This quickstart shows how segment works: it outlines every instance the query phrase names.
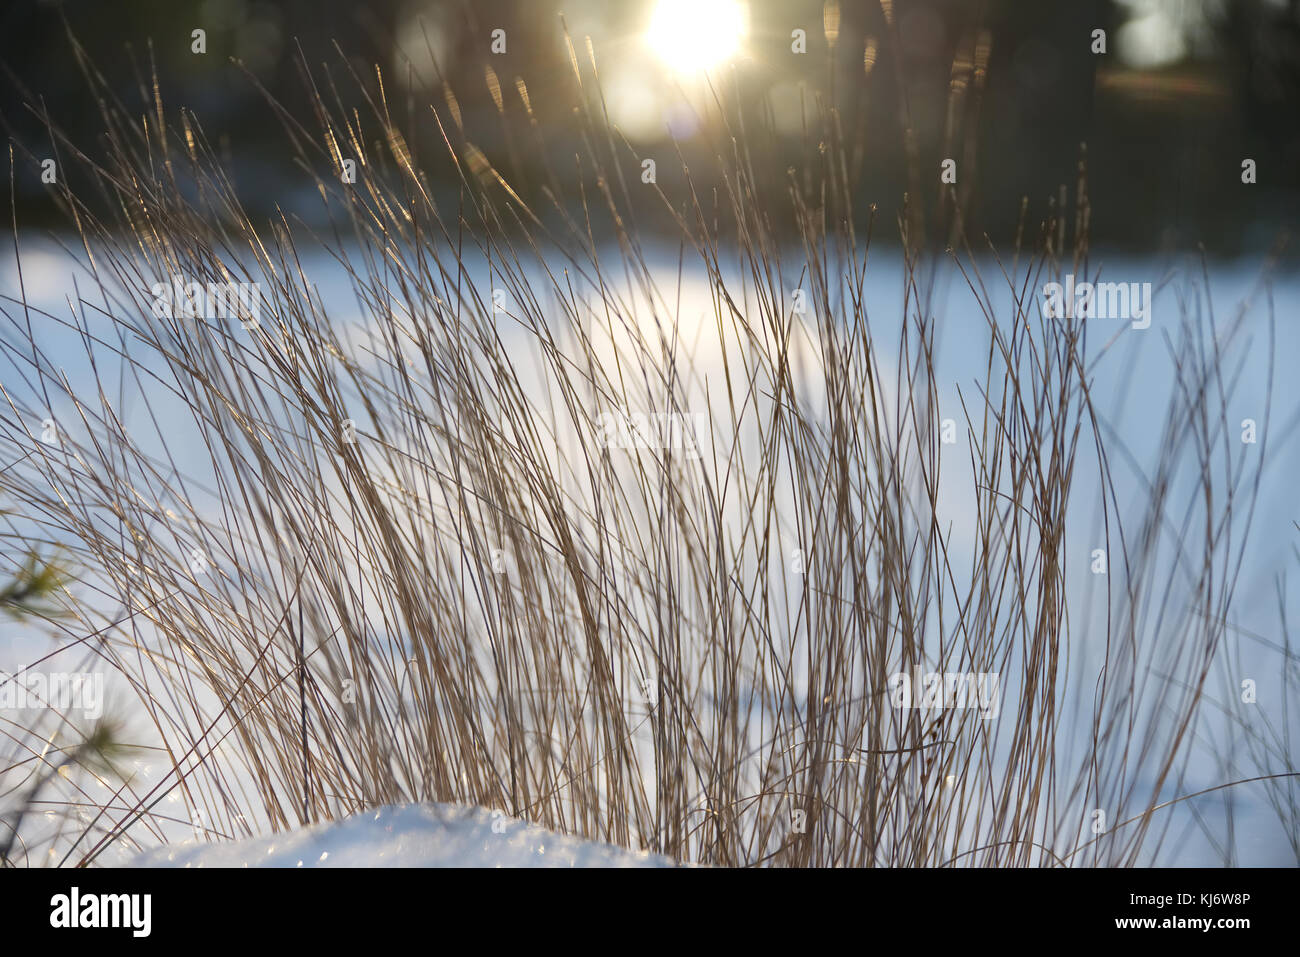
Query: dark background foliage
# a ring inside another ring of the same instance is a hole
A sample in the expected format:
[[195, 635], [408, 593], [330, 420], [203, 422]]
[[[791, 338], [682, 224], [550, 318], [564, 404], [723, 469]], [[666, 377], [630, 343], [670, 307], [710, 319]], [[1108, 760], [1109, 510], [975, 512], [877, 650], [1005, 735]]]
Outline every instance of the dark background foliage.
[[[1300, 8], [1296, 0], [1087, 0], [1075, 3], [1030, 0], [898, 0], [887, 15], [876, 1], [842, 2], [838, 41], [828, 45], [820, 0], [752, 0], [746, 56], [719, 81], [719, 97], [741, 97], [744, 114], [760, 121], [771, 114], [774, 90], [800, 89], [810, 112], [820, 95], [838, 103], [845, 136], [863, 143], [856, 198], [860, 218], [873, 201], [894, 221], [914, 169], [935, 179], [943, 157], [957, 158], [969, 232], [1007, 240], [1014, 232], [1024, 197], [1038, 219], [1064, 184], [1073, 189], [1085, 142], [1094, 241], [1145, 251], [1204, 246], [1221, 255], [1262, 251], [1300, 212]], [[570, 136], [576, 91], [557, 4], [531, 0], [287, 0], [141, 0], [130, 2], [9, 0], [0, 11], [1, 111], [7, 134], [37, 157], [50, 154], [40, 109], [79, 143], [92, 147], [103, 129], [72, 51], [64, 20], [125, 105], [141, 113], [155, 67], [166, 105], [194, 110], [209, 140], [222, 148], [245, 198], [262, 214], [280, 205], [310, 217], [312, 191], [284, 156], [282, 130], [258, 83], [305, 123], [311, 121], [302, 63], [318, 84], [335, 82], [345, 103], [356, 103], [350, 68], [373, 87], [376, 65], [430, 177], [454, 192], [454, 173], [426, 104], [445, 112], [444, 83], [454, 90], [470, 140], [478, 143], [528, 200], [544, 180], [542, 162], [576, 177]], [[589, 31], [600, 65], [615, 65], [643, 31], [653, 0], [576, 0], [563, 6], [582, 61]], [[774, 189], [787, 189], [787, 168], [808, 154], [800, 122], [778, 128], [760, 170]], [[36, 165], [19, 151], [14, 174], [22, 223], [54, 216]], [[635, 151], [659, 157], [661, 184], [671, 186], [675, 151], [665, 131], [630, 135]], [[678, 132], [686, 160], [720, 149], [724, 131], [706, 126]], [[523, 78], [547, 143], [534, 150], [514, 78]], [[484, 78], [485, 61], [498, 75], [507, 105], [503, 123]], [[987, 47], [987, 80], [981, 95], [972, 93], [972, 66]], [[509, 32], [507, 53], [490, 55], [490, 31], [499, 25]], [[807, 29], [808, 54], [790, 54], [790, 29]], [[1258, 184], [1241, 183], [1241, 161], [1248, 156], [1258, 163]], [[207, 55], [191, 54], [190, 31], [207, 30]], [[1091, 32], [1107, 30], [1107, 54], [1091, 53]], [[864, 48], [879, 50], [870, 75], [863, 69]], [[968, 95], [956, 101], [951, 92], [964, 79]], [[663, 78], [647, 73], [643, 82], [662, 87]], [[876, 230], [887, 241], [898, 231]]]

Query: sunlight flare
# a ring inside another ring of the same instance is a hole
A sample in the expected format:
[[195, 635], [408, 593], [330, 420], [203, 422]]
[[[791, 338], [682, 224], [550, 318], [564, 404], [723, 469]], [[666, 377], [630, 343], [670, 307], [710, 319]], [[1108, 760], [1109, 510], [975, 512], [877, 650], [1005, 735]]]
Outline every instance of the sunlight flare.
[[677, 72], [687, 73], [710, 69], [727, 61], [738, 53], [748, 33], [748, 6], [740, 0], [658, 0], [652, 15], [646, 37], [648, 45], [660, 59]]

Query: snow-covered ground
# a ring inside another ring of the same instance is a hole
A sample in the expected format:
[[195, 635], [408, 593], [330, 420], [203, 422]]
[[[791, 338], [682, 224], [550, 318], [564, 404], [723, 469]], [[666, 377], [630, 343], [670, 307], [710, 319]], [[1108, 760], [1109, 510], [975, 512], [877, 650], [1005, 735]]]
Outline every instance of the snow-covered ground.
[[[1250, 547], [1245, 550], [1223, 657], [1207, 688], [1210, 699], [1182, 780], [1169, 783], [1160, 798], [1167, 800], [1258, 773], [1242, 739], [1243, 729], [1258, 728], [1284, 742], [1294, 739], [1295, 713], [1286, 706], [1279, 600], [1292, 607], [1298, 594], [1279, 577], [1293, 567], [1295, 475], [1300, 468], [1300, 447], [1293, 435], [1300, 408], [1297, 380], [1284, 374], [1287, 357], [1300, 355], [1300, 325], [1280, 320], [1271, 332], [1263, 306], [1276, 301], [1281, 317], [1300, 300], [1300, 275], [1282, 274], [1264, 296], [1255, 291], [1256, 266], [1244, 263], [1214, 263], [1211, 284], [1216, 315], [1232, 317], [1239, 303], [1252, 303], [1231, 360], [1226, 435], [1248, 419], [1260, 423], [1260, 444], [1238, 449], [1245, 468], [1253, 467], [1250, 451], [1268, 449]], [[135, 861], [146, 866], [296, 866], [359, 865], [456, 866], [582, 866], [666, 864], [670, 862], [561, 836], [472, 808], [424, 805], [374, 810], [346, 821], [234, 844], [171, 844], [200, 826], [182, 788], [172, 787], [155, 830], [136, 826], [119, 847], [123, 857], [157, 839], [169, 842]], [[1162, 283], [1148, 331], [1105, 319], [1092, 324], [1089, 374], [1105, 434], [1123, 454], [1115, 460], [1116, 499], [1137, 506], [1148, 500], [1148, 462], [1159, 452], [1169, 394], [1177, 382], [1169, 347], [1187, 302], [1202, 302], [1183, 285]], [[1184, 835], [1153, 850], [1155, 864], [1208, 864], [1223, 860], [1217, 843], [1235, 846], [1239, 864], [1278, 865], [1295, 862], [1287, 828], [1264, 785], [1252, 784], [1167, 807], [1172, 834]], [[74, 330], [45, 319], [36, 326], [47, 361], [72, 383], [92, 383], [102, 375], [108, 394], [125, 391], [123, 418], [141, 447], [194, 468], [205, 482], [203, 447], [184, 403], [161, 401], [146, 417], [125, 373], [120, 388], [112, 373], [120, 365], [110, 349], [97, 369], [90, 368], [83, 337]], [[972, 397], [986, 372], [988, 331], [953, 270], [936, 287], [936, 383], [939, 413], [963, 424], [961, 388]], [[727, 390], [718, 388], [722, 365], [707, 277], [677, 268], [675, 256], [662, 261], [664, 288], [673, 289], [679, 335], [692, 359], [686, 409], [721, 407], [716, 421], [729, 422]], [[978, 512], [969, 473], [969, 446], [961, 429], [958, 441], [938, 450], [945, 463], [932, 502], [955, 556], [974, 551]], [[24, 295], [54, 315], [67, 311], [61, 300], [75, 292], [67, 259], [56, 247], [27, 237], [20, 290], [15, 260], [0, 264], [0, 291], [14, 299]], [[903, 314], [902, 262], [895, 252], [875, 252], [865, 282], [885, 382], [890, 380], [889, 356], [897, 353], [895, 319]], [[305, 266], [349, 347], [364, 356], [372, 331], [369, 311], [351, 308], [351, 279], [326, 256], [312, 255]], [[1091, 640], [1095, 618], [1074, 618], [1071, 677], [1082, 676], [1065, 713], [1086, 715], [1095, 685], [1089, 680], [1107, 643]], [[1072, 493], [1079, 502], [1070, 528], [1074, 562], [1088, 562], [1097, 522], [1095, 477], [1081, 467]], [[0, 630], [0, 669], [16, 672], [49, 650], [27, 629]], [[503, 320], [500, 331], [507, 353], [522, 357], [514, 372], [541, 397], [543, 379], [526, 361], [530, 337]], [[1166, 264], [1120, 257], [1105, 264], [1107, 277], [1160, 283]], [[25, 392], [27, 351], [13, 346], [0, 376], [9, 392]], [[80, 420], [75, 406], [32, 393], [30, 406], [53, 400], [50, 416], [72, 430]], [[1072, 580], [1079, 608], [1093, 608], [1092, 575]], [[1243, 678], [1260, 682], [1258, 702], [1235, 704]], [[1010, 291], [995, 290], [996, 316], [1010, 315]], [[174, 772], [162, 762], [134, 767], [143, 777]], [[555, 463], [563, 463], [572, 436], [556, 435]], [[1295, 766], [1272, 754], [1262, 770], [1279, 771]], [[1219, 828], [1215, 842], [1198, 833], [1198, 820]], [[485, 268], [472, 262], [476, 284], [489, 285]], [[110, 802], [116, 782], [94, 782]], [[243, 807], [255, 832], [270, 828]], [[39, 415], [23, 426], [34, 436], [42, 426]], [[182, 503], [203, 515], [206, 502], [198, 499]], [[1200, 268], [1181, 267], [1180, 278], [1201, 276]], [[363, 594], [362, 608], [378, 607], [379, 599]], [[179, 534], [159, 519], [158, 536]], [[702, 435], [706, 457], [713, 453], [711, 434]], [[98, 863], [126, 863], [107, 851]], [[817, 382], [816, 350], [806, 357]], [[1079, 734], [1077, 747], [1086, 748], [1091, 738]], [[148, 641], [147, 629], [131, 640]]]
[[525, 822], [508, 818], [502, 812], [447, 804], [409, 804], [366, 811], [340, 821], [330, 822], [268, 837], [221, 843], [191, 843], [160, 847], [140, 855], [130, 864], [143, 867], [606, 867], [676, 867], [670, 858], [558, 834]]

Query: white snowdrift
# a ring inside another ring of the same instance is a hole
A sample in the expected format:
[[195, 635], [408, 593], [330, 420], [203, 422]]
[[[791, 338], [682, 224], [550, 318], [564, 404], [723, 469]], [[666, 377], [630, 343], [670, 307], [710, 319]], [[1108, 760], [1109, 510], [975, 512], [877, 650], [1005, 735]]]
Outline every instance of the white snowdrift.
[[409, 804], [366, 811], [348, 818], [271, 836], [234, 842], [171, 845], [148, 851], [131, 861], [130, 866], [151, 867], [673, 867], [676, 863], [668, 858], [557, 834], [535, 825], [505, 817], [501, 812], [448, 804]]

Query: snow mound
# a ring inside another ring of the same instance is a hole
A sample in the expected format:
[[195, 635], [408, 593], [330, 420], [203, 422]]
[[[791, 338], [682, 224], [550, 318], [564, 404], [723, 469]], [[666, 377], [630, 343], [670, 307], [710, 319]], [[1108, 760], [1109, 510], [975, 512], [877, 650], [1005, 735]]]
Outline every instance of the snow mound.
[[559, 834], [506, 816], [502, 812], [448, 804], [409, 804], [365, 811], [339, 821], [329, 822], [267, 837], [232, 842], [171, 845], [148, 851], [133, 859], [128, 866], [151, 867], [591, 867], [676, 867], [672, 859]]

